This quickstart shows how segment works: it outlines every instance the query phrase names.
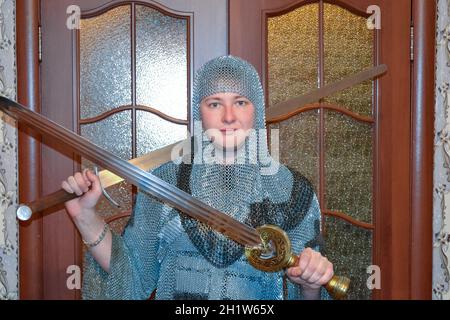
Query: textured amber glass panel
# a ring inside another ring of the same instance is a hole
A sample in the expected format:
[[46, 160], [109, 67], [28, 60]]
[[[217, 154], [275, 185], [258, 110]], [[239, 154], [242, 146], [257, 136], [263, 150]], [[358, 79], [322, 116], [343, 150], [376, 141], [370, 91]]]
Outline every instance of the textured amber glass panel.
[[[373, 66], [373, 60], [374, 31], [367, 28], [367, 19], [356, 15], [347, 10], [336, 5], [324, 4], [324, 66], [325, 82], [328, 84]], [[365, 115], [372, 115], [372, 81], [368, 81], [364, 83], [340, 92], [326, 99], [327, 102], [337, 104], [357, 113]]]
[[325, 149], [326, 205], [327, 209], [344, 212], [358, 220], [371, 223], [372, 219], [372, 196], [373, 192], [372, 179], [373, 172], [372, 145], [372, 125], [358, 122], [353, 119], [339, 113], [331, 111], [327, 111], [325, 115]]
[[125, 160], [131, 159], [132, 155], [132, 140], [131, 135], [132, 131], [131, 126], [131, 115], [130, 111], [125, 111], [113, 115], [101, 121], [91, 124], [81, 125], [81, 135], [97, 145], [111, 152], [117, 156]]
[[147, 153], [187, 138], [187, 127], [184, 125], [177, 125], [163, 119], [151, 113], [143, 111], [137, 111], [137, 155], [138, 157]]
[[319, 153], [318, 148], [319, 144], [318, 140], [319, 136], [318, 132], [319, 128], [319, 119], [317, 111], [309, 111], [300, 114], [278, 124], [271, 125], [270, 128], [279, 130], [280, 154], [280, 162], [287, 165], [303, 174], [306, 177], [314, 184], [316, 190], [318, 190], [319, 183], [318, 180], [318, 173]]
[[80, 100], [81, 108], [80, 113], [82, 119], [92, 117], [122, 105], [131, 105], [131, 50], [130, 27], [130, 6], [120, 6], [97, 17], [81, 20], [80, 41]]
[[298, 8], [286, 14], [268, 19], [268, 73], [269, 105], [271, 106], [307, 92], [313, 89], [317, 88], [318, 78], [318, 60], [319, 54], [318, 41], [319, 37], [318, 22], [318, 16], [319, 4], [310, 4]]
[[150, 106], [176, 118], [187, 119], [187, 102], [188, 98], [187, 83], [187, 33], [187, 20], [164, 15], [155, 9], [143, 6], [136, 6], [136, 31], [137, 35], [136, 46], [137, 104]]
[[351, 279], [351, 283], [348, 295], [348, 300], [362, 300], [371, 298], [371, 292], [367, 286], [367, 280], [370, 274], [367, 273], [367, 269], [372, 263], [372, 232], [350, 224], [337, 218], [331, 217], [325, 217], [325, 252], [328, 259], [333, 263], [335, 274], [345, 276]]

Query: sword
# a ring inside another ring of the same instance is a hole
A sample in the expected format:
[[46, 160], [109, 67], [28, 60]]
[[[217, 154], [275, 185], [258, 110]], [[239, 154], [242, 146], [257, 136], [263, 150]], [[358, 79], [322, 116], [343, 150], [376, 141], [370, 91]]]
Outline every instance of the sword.
[[[387, 66], [383, 64], [362, 71], [338, 81], [327, 85], [323, 87], [309, 92], [305, 94], [277, 104], [266, 109], [266, 123], [269, 124], [285, 120], [301, 112], [307, 104], [315, 102], [327, 96], [365, 81], [376, 78], [384, 74], [387, 70]], [[67, 193], [63, 188], [39, 199], [19, 206], [17, 210], [17, 215], [20, 220], [26, 220], [30, 219], [33, 213], [39, 213], [46, 209], [73, 199], [77, 197], [76, 194]], [[129, 162], [146, 171], [171, 160], [171, 152], [175, 146], [179, 146], [189, 142], [189, 139], [187, 139], [154, 151], [135, 159], [129, 160]], [[123, 180], [123, 179], [104, 169], [99, 176], [102, 186], [106, 188]]]
[[[163, 180], [143, 170], [105, 150], [95, 145], [91, 142], [45, 117], [19, 104], [4, 97], [0, 97], [0, 110], [11, 117], [35, 130], [39, 134], [53, 138], [74, 150], [78, 154], [123, 178], [143, 191], [174, 207], [191, 217], [206, 224], [235, 241], [245, 246], [245, 252], [250, 264], [258, 269], [269, 272], [274, 272], [296, 265], [298, 258], [291, 251], [289, 239], [284, 231], [275, 226], [265, 225], [255, 229], [234, 219], [214, 208], [203, 203], [189, 194], [167, 183]], [[334, 298], [341, 299], [346, 295], [350, 280], [344, 277], [335, 276], [324, 286]]]

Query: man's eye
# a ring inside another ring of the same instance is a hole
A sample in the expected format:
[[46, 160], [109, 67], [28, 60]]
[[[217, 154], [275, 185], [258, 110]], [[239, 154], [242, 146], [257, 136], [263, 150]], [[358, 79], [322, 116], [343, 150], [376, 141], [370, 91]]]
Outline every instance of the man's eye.
[[217, 108], [219, 105], [219, 103], [215, 102], [212, 103], [211, 104], [210, 102], [209, 107], [213, 108]]
[[237, 103], [239, 106], [243, 106], [247, 105], [247, 101], [243, 100], [238, 100]]

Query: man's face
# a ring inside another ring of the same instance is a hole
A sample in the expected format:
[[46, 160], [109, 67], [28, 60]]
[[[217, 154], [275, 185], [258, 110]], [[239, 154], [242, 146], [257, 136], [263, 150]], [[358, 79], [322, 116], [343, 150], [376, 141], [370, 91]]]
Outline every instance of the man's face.
[[216, 147], [224, 149], [228, 151], [234, 150], [240, 148], [249, 134], [254, 125], [255, 109], [253, 104], [246, 98], [234, 93], [219, 93], [206, 97], [201, 101], [200, 110], [204, 129], [208, 137], [212, 140]]

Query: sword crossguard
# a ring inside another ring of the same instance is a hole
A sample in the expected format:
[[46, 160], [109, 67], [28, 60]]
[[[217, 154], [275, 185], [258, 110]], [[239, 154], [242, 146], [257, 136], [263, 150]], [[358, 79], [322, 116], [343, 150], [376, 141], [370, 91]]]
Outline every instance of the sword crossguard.
[[[279, 227], [272, 225], [264, 225], [257, 228], [256, 229], [260, 234], [262, 244], [260, 246], [251, 248], [246, 246], [245, 251], [246, 256], [250, 264], [257, 269], [267, 272], [276, 272], [286, 268], [292, 267], [298, 264], [298, 257], [292, 253], [290, 240], [286, 233]], [[350, 283], [350, 279], [346, 277], [333, 275], [333, 277], [325, 286], [330, 295], [335, 299], [342, 299], [346, 296]]]
[[[103, 196], [113, 205], [118, 208], [122, 207], [107, 193], [102, 184], [100, 180], [100, 186]], [[96, 176], [97, 175], [99, 178], [99, 172], [97, 166], [94, 166], [94, 171]]]

